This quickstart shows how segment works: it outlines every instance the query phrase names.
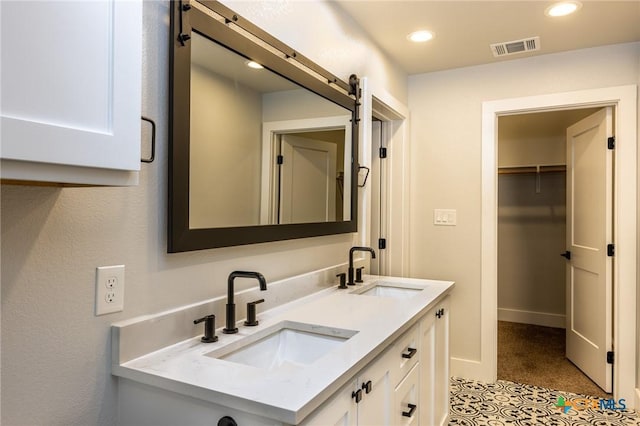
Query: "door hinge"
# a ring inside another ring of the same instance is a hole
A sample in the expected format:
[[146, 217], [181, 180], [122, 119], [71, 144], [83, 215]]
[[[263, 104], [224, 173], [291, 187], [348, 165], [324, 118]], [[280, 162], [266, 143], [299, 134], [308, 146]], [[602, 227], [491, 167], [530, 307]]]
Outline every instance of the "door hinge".
[[386, 249], [386, 239], [384, 238], [380, 238], [378, 241], [378, 248], [382, 250], [382, 249]]
[[278, 165], [282, 165], [284, 160], [284, 159], [283, 155], [277, 155], [277, 163]]
[[385, 147], [380, 147], [379, 150], [379, 157], [382, 158], [387, 158], [387, 148]]
[[607, 145], [608, 149], [613, 150], [615, 147], [615, 136], [611, 136], [613, 137], [608, 137], [607, 141]]
[[614, 352], [612, 351], [608, 351], [606, 357], [607, 355], [607, 363], [609, 364], [613, 364], [614, 362]]
[[612, 257], [615, 255], [615, 245], [613, 244], [608, 244], [607, 247], [607, 256]]

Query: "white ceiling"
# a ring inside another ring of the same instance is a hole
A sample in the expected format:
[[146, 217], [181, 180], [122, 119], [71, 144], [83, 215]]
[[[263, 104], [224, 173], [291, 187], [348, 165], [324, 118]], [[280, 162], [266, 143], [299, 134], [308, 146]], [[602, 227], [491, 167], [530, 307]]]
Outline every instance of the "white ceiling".
[[[584, 1], [581, 9], [573, 15], [557, 18], [547, 17], [543, 12], [554, 1], [465, 1], [397, 0], [393, 1], [363, 0], [334, 0], [336, 4], [354, 19], [389, 56], [409, 74], [415, 74], [514, 59], [537, 55], [640, 40], [640, 0], [624, 1]], [[518, 40], [539, 35], [541, 47], [539, 51], [494, 58], [489, 45], [494, 43]], [[427, 43], [411, 43], [406, 38], [407, 34], [418, 29], [427, 29], [436, 33], [435, 38]]]

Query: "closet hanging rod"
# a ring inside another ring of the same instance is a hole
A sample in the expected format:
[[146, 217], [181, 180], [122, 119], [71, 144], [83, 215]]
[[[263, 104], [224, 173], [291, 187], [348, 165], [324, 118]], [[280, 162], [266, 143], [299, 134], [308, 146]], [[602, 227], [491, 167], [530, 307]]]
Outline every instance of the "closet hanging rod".
[[540, 165], [518, 166], [504, 166], [498, 167], [498, 174], [526, 174], [547, 173], [551, 173], [566, 172], [566, 165], [562, 164], [556, 164], [552, 165]]

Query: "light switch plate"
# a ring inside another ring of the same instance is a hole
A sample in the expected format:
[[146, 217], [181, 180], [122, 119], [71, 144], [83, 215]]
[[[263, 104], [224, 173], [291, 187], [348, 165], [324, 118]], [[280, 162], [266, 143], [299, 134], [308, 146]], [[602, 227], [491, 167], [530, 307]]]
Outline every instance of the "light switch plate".
[[96, 316], [122, 311], [124, 304], [124, 279], [125, 265], [114, 265], [116, 266], [96, 267], [96, 289], [95, 312]]
[[434, 209], [434, 225], [447, 226], [455, 226], [457, 223], [457, 211], [454, 209]]

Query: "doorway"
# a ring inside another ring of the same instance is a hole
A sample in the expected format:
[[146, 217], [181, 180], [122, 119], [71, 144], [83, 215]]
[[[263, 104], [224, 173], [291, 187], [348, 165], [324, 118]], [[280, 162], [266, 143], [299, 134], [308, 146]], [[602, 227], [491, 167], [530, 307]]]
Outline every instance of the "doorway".
[[590, 107], [613, 106], [616, 114], [616, 146], [614, 157], [616, 167], [614, 179], [614, 236], [616, 251], [614, 266], [613, 323], [613, 336], [617, 349], [614, 359], [614, 398], [624, 398], [631, 408], [639, 403], [635, 395], [636, 367], [637, 325], [636, 321], [637, 183], [637, 85], [621, 86], [483, 102], [482, 109], [482, 174], [481, 301], [481, 361], [474, 367], [480, 380], [495, 381], [497, 376], [497, 177], [495, 172], [497, 165], [497, 119], [501, 116], [538, 111], [549, 111]]
[[[526, 113], [498, 117], [498, 379], [506, 380], [600, 397], [609, 396], [566, 357], [565, 323], [573, 298], [567, 296], [567, 260], [562, 257], [567, 247], [567, 171], [567, 128], [602, 110], [602, 108], [584, 108], [580, 109]], [[600, 319], [603, 324], [610, 323], [610, 310], [608, 320]]]
[[[361, 244], [373, 247], [377, 254], [376, 259], [372, 259], [371, 268], [372, 273], [396, 276], [407, 276], [409, 268], [409, 225], [409, 195], [408, 186], [410, 171], [410, 163], [408, 137], [408, 111], [406, 107], [394, 101], [392, 106], [376, 97], [368, 95], [368, 82], [364, 79], [360, 82], [363, 87], [363, 99], [371, 96], [371, 103], [363, 102], [363, 106], [371, 105], [371, 108], [364, 108], [363, 130], [366, 135], [363, 139], [371, 142], [365, 146], [360, 155], [360, 165], [366, 165], [370, 169], [366, 184], [359, 192], [363, 218], [361, 225]], [[365, 171], [361, 171], [359, 186], [361, 185]], [[382, 158], [380, 148], [384, 148]]]

